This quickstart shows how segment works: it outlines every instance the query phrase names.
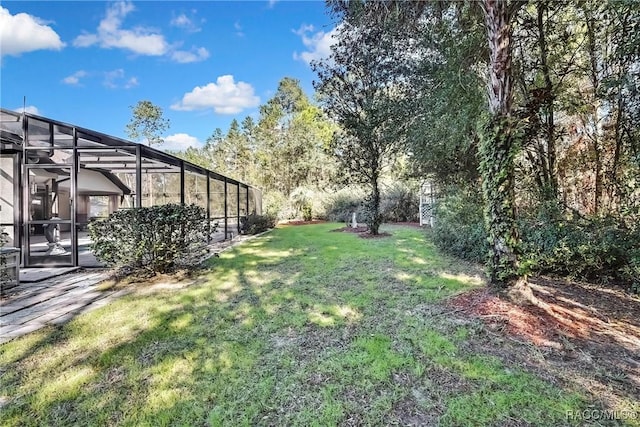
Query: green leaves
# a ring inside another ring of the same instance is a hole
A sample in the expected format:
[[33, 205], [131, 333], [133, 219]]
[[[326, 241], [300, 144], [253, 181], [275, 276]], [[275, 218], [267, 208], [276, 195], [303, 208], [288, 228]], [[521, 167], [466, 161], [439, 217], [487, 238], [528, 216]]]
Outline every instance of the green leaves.
[[163, 118], [163, 112], [161, 107], [154, 105], [151, 101], [144, 100], [138, 102], [135, 107], [131, 107], [133, 112], [133, 116], [129, 124], [127, 124], [126, 129], [128, 136], [134, 140], [138, 140], [143, 137], [149, 145], [160, 144], [163, 142], [162, 135], [170, 126], [170, 120]]
[[515, 220], [515, 203], [514, 186], [515, 170], [514, 159], [520, 146], [519, 140], [523, 137], [518, 130], [518, 122], [509, 117], [495, 116], [485, 127], [481, 135], [479, 151], [480, 159], [480, 169], [483, 180], [482, 185], [484, 200], [484, 215], [487, 231], [491, 256], [488, 264], [488, 268], [492, 283], [500, 285], [507, 285], [519, 275], [517, 253], [518, 235]]
[[241, 218], [241, 229], [243, 233], [252, 235], [261, 233], [266, 231], [276, 226], [276, 217], [268, 214], [264, 215], [250, 214], [245, 218]]
[[89, 224], [89, 231], [92, 241], [92, 248], [97, 258], [110, 265], [162, 273], [170, 271], [180, 264], [187, 264], [198, 260], [208, 242], [208, 229], [205, 209], [195, 205], [168, 204], [167, 205], [120, 210], [113, 213], [106, 219], [95, 221]]

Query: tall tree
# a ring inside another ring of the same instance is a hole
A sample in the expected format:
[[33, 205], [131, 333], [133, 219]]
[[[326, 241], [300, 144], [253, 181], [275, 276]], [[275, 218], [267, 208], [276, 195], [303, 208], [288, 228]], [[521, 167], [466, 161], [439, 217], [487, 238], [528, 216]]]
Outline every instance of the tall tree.
[[286, 77], [281, 80], [274, 96], [260, 108], [261, 113], [255, 132], [258, 143], [257, 152], [264, 187], [279, 192], [288, 197], [295, 188], [302, 186], [318, 188], [328, 185], [328, 177], [333, 168], [333, 162], [324, 152], [329, 134], [326, 130], [330, 125], [320, 109], [311, 102], [302, 89], [298, 80]]
[[486, 51], [486, 37], [481, 29], [483, 25], [482, 17], [474, 3], [464, 2], [438, 2], [425, 4], [424, 14], [415, 33], [419, 34], [420, 45], [417, 51], [421, 58], [415, 73], [409, 74], [415, 93], [412, 107], [413, 120], [409, 129], [407, 148], [411, 154], [413, 174], [422, 179], [428, 177], [442, 186], [454, 185], [477, 189], [479, 185], [478, 158], [478, 134], [477, 123], [486, 112], [485, 89], [481, 73], [477, 72], [485, 61]]
[[492, 283], [502, 287], [508, 287], [516, 282], [519, 277], [518, 268], [517, 247], [518, 235], [515, 218], [514, 167], [514, 160], [520, 144], [521, 137], [517, 121], [512, 115], [513, 92], [512, 59], [512, 16], [524, 2], [501, 0], [482, 0], [480, 4], [483, 9], [489, 53], [489, 62], [487, 94], [490, 117], [481, 134], [479, 151], [483, 193], [485, 200], [485, 217], [491, 250], [489, 271]]
[[163, 112], [162, 108], [147, 100], [141, 100], [135, 106], [131, 106], [132, 112], [132, 117], [126, 128], [127, 134], [131, 139], [136, 140], [144, 138], [149, 146], [160, 144], [164, 142], [162, 135], [170, 127], [170, 120], [163, 117]]
[[333, 11], [341, 20], [329, 58], [313, 63], [312, 67], [319, 77], [315, 86], [324, 109], [342, 128], [333, 138], [332, 150], [346, 174], [355, 183], [369, 185], [369, 194], [366, 201], [367, 223], [372, 234], [378, 234], [382, 218], [380, 211], [380, 179], [385, 168], [389, 166], [400, 149], [406, 134], [406, 125], [402, 124], [407, 110], [403, 106], [408, 100], [409, 85], [402, 68], [413, 59], [406, 56], [407, 47], [394, 45], [396, 41], [406, 42], [410, 39], [397, 37], [395, 31], [402, 29], [396, 22], [404, 18], [406, 11], [401, 4], [377, 2], [345, 2], [338, 1], [329, 3]]
[[[164, 118], [162, 108], [147, 100], [141, 100], [135, 106], [131, 106], [132, 112], [132, 117], [130, 121], [126, 126], [126, 130], [129, 137], [134, 140], [139, 140], [142, 136], [146, 141], [148, 146], [163, 144], [164, 140], [162, 137], [163, 133], [169, 128], [170, 124], [169, 119]], [[147, 174], [147, 187], [148, 201], [150, 205], [154, 204], [153, 192], [154, 182], [152, 174]]]

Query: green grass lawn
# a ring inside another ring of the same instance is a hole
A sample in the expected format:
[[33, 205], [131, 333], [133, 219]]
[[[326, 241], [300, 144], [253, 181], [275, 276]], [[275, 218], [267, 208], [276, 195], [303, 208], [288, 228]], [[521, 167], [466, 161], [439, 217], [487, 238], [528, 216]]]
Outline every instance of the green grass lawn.
[[229, 250], [210, 260], [207, 268], [190, 287], [131, 293], [107, 306], [78, 317], [61, 328], [48, 328], [0, 346], [0, 424], [10, 426], [41, 425], [186, 425], [446, 425], [582, 425], [585, 420], [566, 420], [566, 412], [582, 410], [587, 404], [579, 394], [528, 373], [495, 356], [474, 351], [466, 344], [480, 333], [476, 324], [451, 322], [445, 312], [433, 309], [446, 297], [481, 284], [481, 280], [466, 273], [469, 268], [439, 254], [420, 229], [385, 225], [392, 237], [365, 240], [353, 234], [331, 232], [339, 223], [281, 228]]

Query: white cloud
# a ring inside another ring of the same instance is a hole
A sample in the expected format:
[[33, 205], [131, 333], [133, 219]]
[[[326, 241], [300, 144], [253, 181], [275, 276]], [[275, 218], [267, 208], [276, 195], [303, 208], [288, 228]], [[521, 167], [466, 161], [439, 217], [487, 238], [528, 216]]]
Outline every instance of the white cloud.
[[24, 112], [23, 111], [27, 113], [36, 115], [40, 115], [39, 109], [36, 107], [32, 105], [31, 106], [21, 107], [15, 109], [13, 110], [20, 113]]
[[84, 70], [80, 70], [68, 76], [63, 79], [62, 82], [69, 85], [79, 85], [80, 83], [80, 79], [85, 77], [89, 74]]
[[66, 45], [61, 40], [59, 36], [51, 27], [46, 25], [38, 18], [22, 12], [12, 16], [8, 10], [0, 6], [0, 54], [17, 56], [22, 53], [45, 49], [58, 50], [62, 49]]
[[202, 61], [206, 59], [210, 56], [208, 50], [203, 47], [198, 48], [194, 47], [190, 51], [186, 51], [178, 50], [172, 52], [170, 57], [174, 61], [180, 63], [186, 63], [197, 62]]
[[117, 69], [103, 73], [105, 78], [104, 77], [103, 85], [111, 89], [116, 89], [120, 88], [129, 89], [138, 86], [139, 84], [137, 77], [127, 77], [123, 69]]
[[204, 86], [197, 86], [192, 91], [185, 94], [181, 101], [172, 105], [170, 109], [186, 111], [213, 109], [216, 114], [236, 114], [247, 108], [251, 108], [259, 105], [260, 101], [259, 97], [254, 94], [254, 89], [250, 84], [240, 81], [236, 83], [232, 75], [224, 75], [217, 78], [216, 83], [209, 83]]
[[278, 0], [268, 0], [268, 8], [272, 8], [274, 7]]
[[298, 30], [294, 30], [294, 33], [300, 36], [304, 45], [308, 50], [300, 53], [294, 52], [293, 57], [297, 60], [301, 60], [309, 64], [313, 61], [330, 58], [331, 52], [331, 46], [337, 41], [333, 38], [338, 33], [339, 27], [334, 28], [328, 32], [320, 31], [314, 32], [315, 28], [311, 25], [302, 25]]
[[[189, 51], [178, 50], [177, 46], [181, 46], [181, 42], [169, 44], [160, 31], [153, 29], [139, 26], [128, 29], [122, 28], [123, 22], [128, 15], [136, 9], [131, 2], [119, 1], [109, 6], [95, 33], [85, 33], [78, 36], [73, 40], [73, 45], [77, 47], [89, 47], [95, 45], [108, 49], [115, 48], [127, 50], [139, 55], [158, 56], [167, 56], [172, 60], [179, 63], [186, 63], [202, 61], [209, 57], [209, 52], [203, 47], [195, 47]], [[182, 13], [171, 20], [170, 24], [194, 32], [201, 30], [195, 25], [194, 21]]]
[[172, 150], [181, 151], [185, 150], [190, 147], [197, 148], [201, 147], [203, 145], [196, 137], [189, 135], [185, 133], [176, 133], [176, 134], [168, 136], [164, 138], [164, 144], [161, 146], [163, 150]]
[[138, 86], [139, 84], [137, 77], [130, 77], [125, 83], [123, 87], [126, 89], [129, 89]]
[[234, 28], [236, 31], [236, 35], [239, 37], [244, 37], [245, 34], [244, 34], [242, 26], [237, 22], [234, 23]]
[[[187, 17], [184, 13], [175, 17], [170, 21], [170, 25], [180, 28], [184, 30], [192, 33], [201, 31], [201, 29], [194, 21], [194, 19]], [[195, 14], [195, 10], [192, 12]]]
[[127, 15], [135, 9], [132, 3], [124, 1], [119, 1], [111, 5], [107, 10], [106, 15], [101, 21], [95, 34], [86, 33], [79, 36], [73, 41], [74, 46], [79, 47], [87, 47], [97, 44], [104, 48], [118, 48], [128, 50], [140, 55], [159, 56], [166, 54], [170, 48], [163, 35], [152, 29], [141, 27], [136, 27], [132, 29], [125, 29], [121, 28], [123, 21]]

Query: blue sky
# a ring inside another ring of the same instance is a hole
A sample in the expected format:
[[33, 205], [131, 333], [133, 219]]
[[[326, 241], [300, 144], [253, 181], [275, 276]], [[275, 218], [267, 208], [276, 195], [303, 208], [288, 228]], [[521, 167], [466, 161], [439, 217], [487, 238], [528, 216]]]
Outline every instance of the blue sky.
[[226, 131], [233, 117], [241, 120], [248, 115], [258, 118], [259, 107], [273, 95], [280, 80], [286, 76], [299, 79], [304, 90], [312, 97], [314, 76], [308, 61], [328, 55], [333, 25], [322, 1], [122, 1], [112, 2], [90, 1], [3, 1], [0, 5], [0, 106], [19, 111], [26, 95], [27, 111], [119, 137], [126, 137], [125, 128], [131, 117], [131, 106], [146, 99], [163, 108], [164, 114], [172, 122], [163, 149], [181, 149], [203, 143], [217, 126]]

